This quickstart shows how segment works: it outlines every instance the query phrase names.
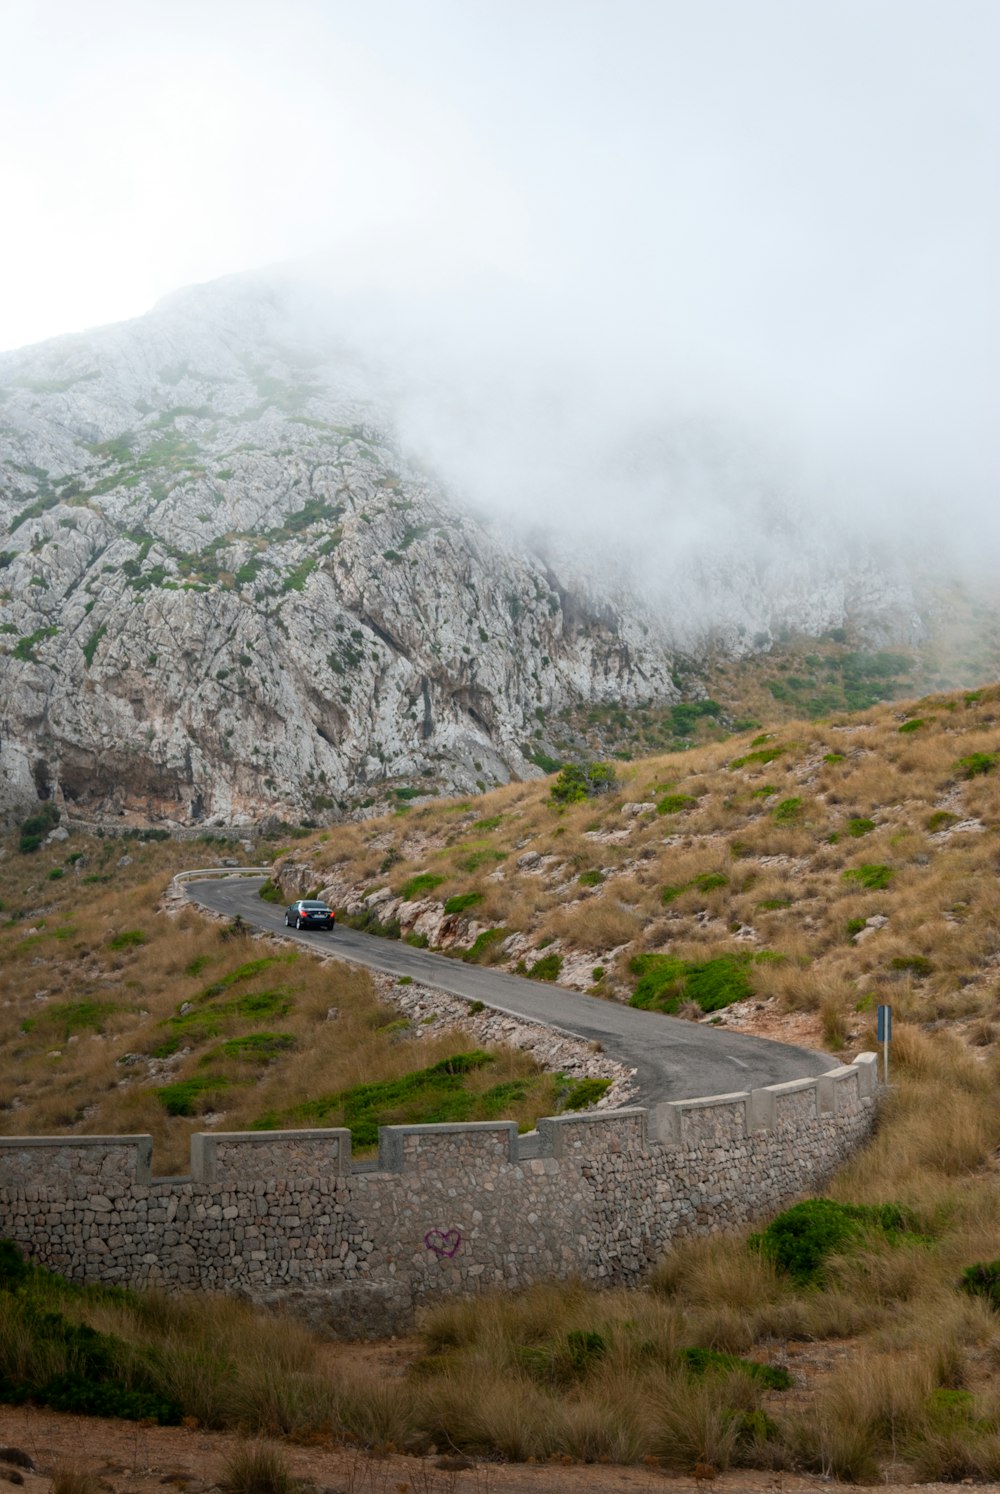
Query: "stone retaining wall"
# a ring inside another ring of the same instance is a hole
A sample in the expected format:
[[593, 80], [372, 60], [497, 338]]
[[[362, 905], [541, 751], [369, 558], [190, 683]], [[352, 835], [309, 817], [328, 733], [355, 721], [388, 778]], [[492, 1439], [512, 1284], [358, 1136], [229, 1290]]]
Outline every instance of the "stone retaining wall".
[[677, 1237], [726, 1230], [767, 1216], [801, 1194], [817, 1189], [870, 1133], [875, 1117], [877, 1082], [874, 1054], [825, 1075], [746, 1093], [539, 1121], [538, 1131], [519, 1138], [513, 1122], [382, 1128], [378, 1163], [352, 1164], [348, 1130], [194, 1135], [189, 1177], [154, 1178], [150, 1137], [0, 1138], [0, 1233], [14, 1239], [31, 1258], [76, 1280], [217, 1290], [295, 1309], [330, 1334], [352, 1336], [402, 1331], [416, 1307], [440, 1296], [575, 1276], [600, 1284], [634, 1284]]

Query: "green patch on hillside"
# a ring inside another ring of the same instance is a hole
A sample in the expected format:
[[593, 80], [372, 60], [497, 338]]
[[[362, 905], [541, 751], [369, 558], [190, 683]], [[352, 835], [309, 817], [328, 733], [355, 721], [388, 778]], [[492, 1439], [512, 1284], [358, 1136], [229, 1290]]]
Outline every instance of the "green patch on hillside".
[[695, 890], [706, 894], [720, 889], [728, 885], [728, 877], [720, 872], [705, 872], [685, 883], [664, 886], [661, 896], [663, 904], [670, 904], [684, 893]]
[[914, 668], [913, 660], [902, 654], [889, 652], [833, 651], [823, 655], [809, 654], [790, 665], [779, 663], [780, 673], [767, 681], [766, 687], [773, 698], [795, 716], [811, 719], [845, 711], [863, 711], [883, 700], [891, 700], [906, 692], [909, 676]]
[[842, 874], [842, 879], [846, 882], [855, 884], [868, 891], [887, 889], [893, 877], [893, 870], [889, 865], [872, 863], [845, 870]]
[[453, 1123], [500, 1118], [506, 1108], [523, 1098], [527, 1091], [528, 1080], [507, 1081], [480, 1092], [468, 1088], [468, 1076], [495, 1063], [496, 1059], [484, 1050], [457, 1053], [433, 1065], [380, 1083], [362, 1084], [311, 1100], [279, 1114], [271, 1113], [257, 1120], [253, 1129], [276, 1129], [290, 1125], [326, 1127], [342, 1125], [350, 1129], [354, 1147], [361, 1149], [377, 1146], [380, 1125]]
[[647, 953], [633, 957], [629, 962], [629, 971], [638, 978], [630, 1002], [631, 1006], [673, 1014], [685, 1002], [694, 1002], [706, 1013], [716, 1011], [754, 995], [749, 973], [754, 957], [746, 954], [720, 956], [706, 961], [689, 961], [667, 954]]
[[207, 1007], [200, 1007], [172, 1016], [163, 1024], [172, 1036], [155, 1050], [155, 1056], [165, 1056], [184, 1044], [196, 1043], [218, 1035], [227, 1028], [238, 1023], [266, 1022], [286, 1016], [293, 1006], [293, 994], [285, 988], [279, 987], [270, 990], [245, 995], [230, 1001]]

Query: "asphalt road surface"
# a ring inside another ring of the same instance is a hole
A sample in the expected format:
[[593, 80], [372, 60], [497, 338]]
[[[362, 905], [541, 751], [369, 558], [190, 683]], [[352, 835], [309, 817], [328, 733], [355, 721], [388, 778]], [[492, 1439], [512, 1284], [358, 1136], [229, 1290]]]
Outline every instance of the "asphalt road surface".
[[636, 1072], [640, 1104], [651, 1106], [665, 1101], [731, 1093], [816, 1075], [837, 1066], [833, 1058], [789, 1045], [676, 1019], [461, 961], [340, 926], [333, 931], [297, 931], [284, 926], [284, 908], [262, 901], [257, 894], [263, 878], [237, 878], [185, 883], [185, 891], [194, 902], [328, 954], [451, 993], [600, 1044], [608, 1055]]

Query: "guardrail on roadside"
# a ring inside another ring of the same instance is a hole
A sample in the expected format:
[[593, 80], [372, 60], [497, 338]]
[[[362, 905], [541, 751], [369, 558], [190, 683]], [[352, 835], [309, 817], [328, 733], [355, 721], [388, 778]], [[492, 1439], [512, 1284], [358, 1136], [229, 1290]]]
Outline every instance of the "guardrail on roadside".
[[250, 867], [242, 866], [222, 867], [217, 866], [210, 868], [188, 870], [177, 873], [171, 881], [175, 884], [182, 884], [186, 881], [191, 880], [247, 876], [268, 876], [273, 869], [269, 866]]

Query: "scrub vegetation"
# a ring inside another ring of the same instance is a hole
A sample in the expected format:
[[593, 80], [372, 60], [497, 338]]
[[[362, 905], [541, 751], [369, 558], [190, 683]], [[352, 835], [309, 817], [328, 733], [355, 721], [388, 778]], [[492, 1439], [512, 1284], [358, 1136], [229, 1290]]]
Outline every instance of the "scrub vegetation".
[[61, 842], [44, 841], [57, 818], [39, 813], [23, 856], [12, 836], [0, 865], [0, 958], [4, 971], [4, 1001], [0, 1009], [0, 1134], [150, 1133], [154, 1140], [154, 1169], [166, 1175], [186, 1171], [192, 1131], [305, 1125], [348, 1125], [360, 1153], [376, 1146], [378, 1124], [506, 1118], [529, 1130], [537, 1116], [569, 1108], [572, 1087], [558, 1074], [543, 1072], [520, 1050], [495, 1048], [469, 1056], [470, 1036], [440, 1023], [411, 1022], [382, 998], [366, 972], [235, 926], [207, 920], [191, 906], [169, 916], [156, 907], [171, 874], [206, 857], [205, 847], [155, 839], [72, 836]]
[[[444, 1304], [424, 1314], [406, 1373], [395, 1375], [238, 1302], [99, 1292], [13, 1275], [1, 1295], [0, 1375], [36, 1375], [25, 1395], [44, 1396], [42, 1373], [57, 1378], [77, 1324], [93, 1330], [95, 1363], [121, 1363], [120, 1383], [206, 1425], [425, 1453], [442, 1447], [492, 1457], [652, 1463], [674, 1472], [749, 1466], [771, 1480], [791, 1469], [854, 1482], [1000, 1480], [1000, 1261], [1000, 1012], [997, 830], [1000, 825], [1000, 689], [990, 687], [817, 723], [799, 722], [641, 762], [615, 764], [616, 786], [601, 796], [554, 804], [551, 780], [509, 786], [473, 803], [436, 802], [296, 840], [293, 855], [337, 905], [384, 910], [408, 890], [418, 931], [441, 948], [689, 1016], [739, 1025], [747, 1012], [810, 1022], [845, 1056], [874, 1044], [874, 1006], [893, 1004], [892, 1084], [875, 1138], [814, 1198], [739, 1236], [679, 1242], [638, 1290], [598, 1292], [574, 1283]], [[593, 1098], [557, 1076], [537, 1076], [521, 1055], [479, 1052], [463, 1035], [416, 1029], [379, 1000], [366, 974], [203, 919], [190, 907], [168, 918], [155, 908], [169, 872], [191, 860], [191, 847], [73, 836], [0, 860], [0, 954], [5, 966], [3, 1128], [8, 1133], [152, 1131], [162, 1169], [182, 1168], [192, 1128], [348, 1123], [363, 1146], [405, 1104], [531, 1116]], [[281, 886], [284, 858], [276, 852], [271, 883]], [[658, 814], [671, 795], [694, 801]]]

